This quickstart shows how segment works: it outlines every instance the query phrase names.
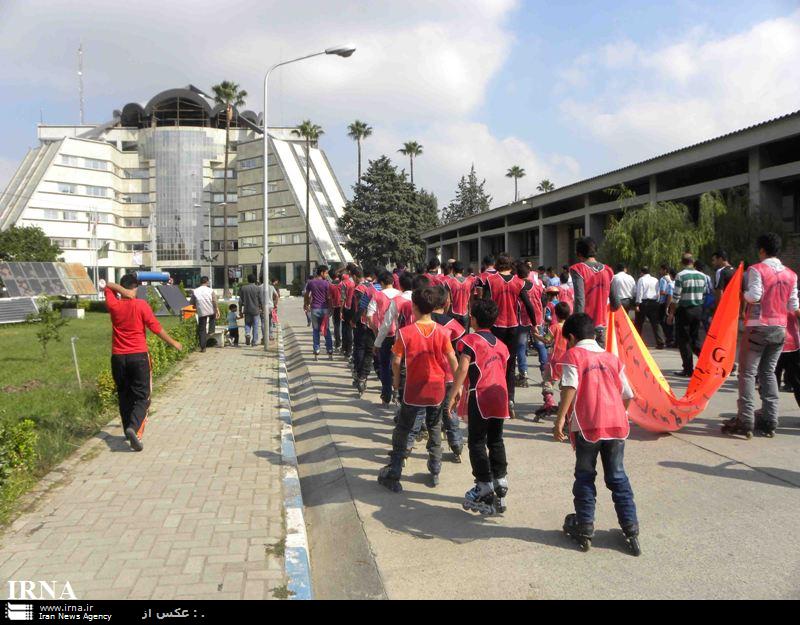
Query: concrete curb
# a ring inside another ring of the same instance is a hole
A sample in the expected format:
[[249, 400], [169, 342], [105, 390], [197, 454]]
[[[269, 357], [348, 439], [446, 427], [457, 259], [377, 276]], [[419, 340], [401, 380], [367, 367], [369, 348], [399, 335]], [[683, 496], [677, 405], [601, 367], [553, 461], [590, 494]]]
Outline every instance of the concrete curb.
[[291, 404], [284, 346], [283, 328], [278, 335], [279, 416], [282, 422], [281, 434], [282, 474], [286, 534], [284, 564], [288, 591], [292, 600], [313, 600], [311, 581], [309, 550], [304, 514], [304, 507], [300, 484], [292, 422]]

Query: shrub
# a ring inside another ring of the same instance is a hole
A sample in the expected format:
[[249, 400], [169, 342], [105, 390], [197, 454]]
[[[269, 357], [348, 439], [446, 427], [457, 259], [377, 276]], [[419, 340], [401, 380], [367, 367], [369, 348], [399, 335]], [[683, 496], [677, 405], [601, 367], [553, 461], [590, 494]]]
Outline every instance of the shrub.
[[0, 423], [0, 488], [4, 484], [15, 470], [26, 471], [33, 468], [36, 456], [37, 434], [34, 422], [29, 419], [24, 419], [14, 423]]
[[47, 345], [51, 340], [61, 341], [60, 329], [67, 324], [68, 320], [61, 317], [60, 311], [56, 310], [46, 296], [40, 296], [37, 300], [38, 313], [29, 314], [26, 320], [29, 323], [38, 323], [36, 334], [37, 339], [42, 349], [42, 357], [45, 358], [47, 354]]

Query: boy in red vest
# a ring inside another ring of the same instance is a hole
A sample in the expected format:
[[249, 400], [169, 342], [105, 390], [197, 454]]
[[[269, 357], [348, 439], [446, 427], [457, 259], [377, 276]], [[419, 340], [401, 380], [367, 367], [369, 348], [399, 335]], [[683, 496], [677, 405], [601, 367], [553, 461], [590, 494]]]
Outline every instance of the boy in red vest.
[[[392, 275], [387, 270], [383, 270], [378, 273], [378, 281], [381, 286], [381, 290], [375, 292], [368, 306], [367, 311], [368, 330], [374, 337], [371, 343], [375, 352], [378, 354], [379, 376], [382, 385], [381, 398], [384, 407], [389, 407], [392, 397], [391, 356], [391, 350], [396, 332], [396, 323], [391, 322], [380, 343], [376, 339], [395, 298], [402, 295], [401, 291], [394, 288]], [[366, 384], [366, 375], [362, 381]]]
[[[612, 268], [597, 261], [595, 257], [597, 246], [596, 242], [590, 237], [584, 237], [576, 242], [576, 256], [579, 262], [570, 267], [570, 274], [572, 278], [574, 302], [572, 310], [576, 313], [586, 313], [592, 318], [595, 324], [596, 339], [601, 346], [605, 347], [605, 340], [607, 317], [607, 309], [611, 295], [610, 285], [614, 274]], [[615, 309], [619, 306], [619, 301], [611, 301], [611, 307]]]
[[559, 302], [555, 307], [553, 312], [554, 316], [553, 322], [549, 325], [545, 336], [536, 333], [534, 338], [548, 345], [548, 354], [547, 363], [543, 375], [542, 386], [543, 406], [536, 411], [534, 421], [539, 422], [543, 416], [557, 413], [557, 406], [554, 400], [554, 393], [561, 377], [561, 371], [560, 362], [567, 350], [567, 341], [563, 333], [563, 326], [566, 320], [570, 315], [570, 305], [565, 302]]
[[451, 411], [457, 403], [459, 416], [466, 417], [468, 425], [468, 445], [472, 472], [475, 479], [475, 486], [465, 494], [463, 508], [486, 515], [506, 511], [505, 499], [508, 490], [506, 453], [503, 438], [503, 420], [510, 418], [506, 374], [506, 364], [510, 355], [507, 346], [491, 331], [499, 315], [498, 305], [491, 299], [475, 300], [471, 308], [471, 323], [473, 332], [463, 337], [458, 343], [459, 361], [448, 406]]
[[464, 328], [469, 328], [469, 304], [476, 282], [476, 277], [463, 275], [464, 268], [462, 262], [456, 261], [451, 265], [453, 275], [445, 277], [444, 286], [448, 289], [450, 297], [450, 316], [457, 320]]
[[[781, 238], [772, 232], [758, 237], [756, 241], [760, 262], [748, 268], [744, 298], [747, 303], [745, 318], [746, 327], [739, 352], [739, 392], [737, 416], [723, 424], [723, 432], [751, 437], [755, 428], [762, 435], [772, 438], [778, 425], [779, 389], [775, 371], [786, 337], [787, 313], [796, 313], [798, 306], [797, 275], [777, 258], [781, 248]], [[759, 391], [762, 402], [762, 408], [758, 421], [755, 420], [755, 380], [758, 375], [760, 385]]]
[[[447, 290], [442, 286], [437, 287], [438, 295], [437, 307], [431, 315], [433, 320], [444, 328], [449, 334], [450, 342], [455, 351], [458, 342], [466, 333], [464, 326], [454, 317], [444, 312], [450, 303], [450, 299]], [[445, 399], [440, 407], [442, 427], [448, 442], [450, 449], [454, 456], [454, 462], [461, 463], [461, 455], [463, 448], [463, 438], [459, 426], [459, 418], [449, 408], [447, 399]], [[452, 372], [448, 370], [446, 378], [446, 397], [450, 395], [454, 379]]]
[[401, 404], [392, 438], [391, 463], [379, 471], [378, 482], [393, 492], [403, 491], [400, 481], [404, 461], [408, 454], [409, 435], [417, 419], [418, 414], [424, 414], [429, 433], [427, 447], [429, 455], [428, 466], [431, 487], [438, 485], [441, 466], [441, 426], [439, 409], [445, 398], [445, 383], [448, 369], [455, 371], [457, 364], [448, 332], [432, 320], [431, 316], [439, 297], [436, 289], [428, 287], [415, 290], [411, 297], [415, 322], [398, 330], [393, 348], [393, 388], [400, 391], [401, 363], [405, 362], [406, 378], [401, 399]]
[[595, 340], [596, 321], [584, 312], [569, 316], [562, 329], [562, 333], [568, 340], [569, 349], [561, 360], [561, 399], [553, 432], [555, 440], [562, 441], [567, 437], [563, 429], [569, 420], [569, 436], [576, 454], [575, 479], [573, 489], [575, 512], [565, 518], [563, 531], [579, 543], [581, 551], [588, 551], [593, 536], [596, 499], [595, 477], [597, 456], [601, 456], [606, 486], [611, 492], [619, 523], [633, 555], [640, 555], [638, 539], [639, 527], [633, 492], [623, 464], [625, 440], [630, 430], [627, 409], [633, 395], [624, 373], [624, 368], [617, 356], [602, 349]]

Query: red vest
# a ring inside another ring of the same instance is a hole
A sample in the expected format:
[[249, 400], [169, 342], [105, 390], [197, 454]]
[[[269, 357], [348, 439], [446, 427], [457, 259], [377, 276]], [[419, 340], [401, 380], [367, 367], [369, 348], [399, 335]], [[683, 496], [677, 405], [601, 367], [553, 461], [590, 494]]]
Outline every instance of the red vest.
[[[376, 305], [376, 311], [372, 317], [372, 328], [377, 333], [385, 318], [391, 304], [400, 294], [395, 294], [395, 297], [390, 297], [382, 291], [375, 292], [374, 298]], [[392, 323], [386, 336], [391, 337], [395, 336], [396, 330], [396, 323]]]
[[783, 350], [783, 352], [791, 352], [800, 350], [800, 330], [798, 327], [798, 320], [794, 312], [789, 312], [787, 316], [786, 335]]
[[438, 286], [444, 284], [445, 277], [441, 274], [436, 274], [426, 273], [422, 274], [429, 279], [431, 286]]
[[574, 306], [574, 292], [572, 288], [567, 285], [562, 285], [558, 287], [559, 291], [558, 300], [560, 302], [565, 302], [569, 305], [570, 309], [570, 313], [572, 313]]
[[[572, 365], [577, 369], [578, 383], [577, 392], [572, 408], [572, 417], [576, 420], [579, 431], [588, 442], [594, 443], [604, 439], [624, 439], [628, 437], [630, 428], [621, 393], [622, 388], [621, 375], [623, 367], [618, 357], [610, 352], [593, 352], [578, 346], [568, 350], [561, 361], [563, 365]], [[573, 445], [575, 441], [574, 433], [570, 434]]]
[[344, 290], [345, 308], [350, 309], [352, 306], [352, 302], [356, 286], [354, 281], [349, 277], [343, 279], [341, 283], [343, 286]]
[[[358, 298], [355, 304], [356, 310], [360, 305], [360, 298], [364, 295], [370, 295], [375, 292], [374, 288], [369, 282], [363, 282], [354, 287], [354, 298]], [[358, 317], [358, 321], [364, 325], [366, 322], [366, 307]]]
[[449, 289], [451, 297], [451, 313], [461, 316], [469, 314], [469, 303], [472, 291], [476, 281], [474, 277], [467, 277], [460, 280], [454, 277], [447, 277], [444, 282], [445, 286]]
[[394, 300], [397, 308], [398, 315], [397, 320], [397, 328], [402, 328], [412, 324], [414, 320], [412, 302], [404, 297], [398, 297]]
[[748, 319], [758, 319], [763, 326], [777, 326], [786, 327], [787, 319], [787, 303], [797, 282], [797, 275], [790, 269], [784, 266], [779, 272], [765, 263], [761, 262], [750, 267], [759, 273], [762, 281], [762, 296], [759, 302], [748, 306]]
[[583, 278], [584, 288], [584, 312], [592, 318], [596, 327], [602, 326], [605, 328], [611, 280], [614, 274], [611, 268], [606, 265], [601, 265], [602, 269], [596, 270], [581, 261], [569, 268]]
[[441, 405], [445, 397], [445, 382], [450, 365], [445, 355], [449, 338], [447, 333], [437, 324], [433, 324], [433, 330], [429, 336], [424, 336], [418, 325], [415, 323], [398, 330], [398, 336], [403, 345], [405, 355], [406, 377], [403, 398], [403, 402], [408, 405], [422, 407]]
[[[458, 321], [450, 317], [445, 323], [441, 323], [438, 319], [434, 319], [446, 333], [450, 342], [455, 348], [455, 344], [465, 333], [465, 329]], [[453, 374], [449, 367], [446, 369], [446, 383], [452, 383], [454, 380]]]
[[562, 335], [562, 328], [556, 321], [550, 325], [549, 330], [553, 338], [553, 343], [550, 349], [550, 354], [548, 358], [548, 365], [550, 368], [550, 376], [551, 380], [556, 380], [561, 378], [561, 367], [560, 363], [563, 359], [568, 347], [567, 339]]
[[489, 289], [492, 298], [498, 306], [499, 312], [497, 319], [494, 324], [495, 327], [502, 328], [508, 328], [517, 327], [519, 323], [517, 312], [517, 305], [519, 301], [520, 294], [525, 285], [522, 279], [514, 275], [512, 275], [510, 280], [506, 281], [505, 277], [498, 273], [490, 274], [486, 277], [485, 288]]
[[473, 395], [480, 415], [483, 419], [496, 418], [505, 419], [509, 418], [509, 399], [506, 381], [506, 367], [509, 356], [508, 348], [497, 338], [493, 346], [484, 335], [484, 330], [464, 336], [459, 343], [459, 351], [463, 352], [463, 346], [469, 347], [475, 355], [475, 361], [469, 366], [472, 374], [473, 366], [478, 373], [476, 381], [472, 375], [465, 380], [463, 393], [458, 408], [459, 416], [468, 417], [469, 396]]
[[341, 292], [340, 283], [330, 283], [328, 289], [328, 293], [327, 295], [329, 308], [341, 308]]
[[[542, 301], [541, 297], [543, 292], [543, 288], [538, 280], [532, 280], [530, 277], [526, 280], [533, 285], [531, 290], [523, 293], [523, 297], [527, 297], [532, 305], [536, 319], [534, 321], [536, 325], [540, 325], [544, 322]], [[519, 303], [519, 325], [525, 327], [530, 327], [532, 322], [524, 305]]]

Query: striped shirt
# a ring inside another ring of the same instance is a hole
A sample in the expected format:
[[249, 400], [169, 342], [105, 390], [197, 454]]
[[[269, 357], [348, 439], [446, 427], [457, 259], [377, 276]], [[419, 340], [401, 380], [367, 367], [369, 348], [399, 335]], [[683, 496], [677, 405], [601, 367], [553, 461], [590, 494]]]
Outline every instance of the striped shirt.
[[681, 307], [692, 307], [702, 305], [708, 279], [704, 273], [698, 271], [693, 268], [687, 268], [677, 274], [673, 288], [673, 294], [672, 299]]

